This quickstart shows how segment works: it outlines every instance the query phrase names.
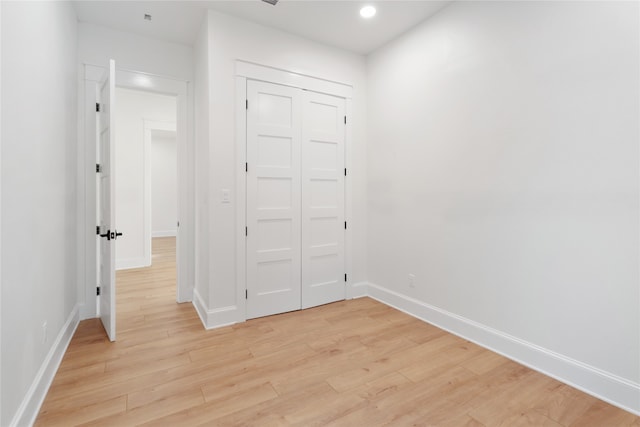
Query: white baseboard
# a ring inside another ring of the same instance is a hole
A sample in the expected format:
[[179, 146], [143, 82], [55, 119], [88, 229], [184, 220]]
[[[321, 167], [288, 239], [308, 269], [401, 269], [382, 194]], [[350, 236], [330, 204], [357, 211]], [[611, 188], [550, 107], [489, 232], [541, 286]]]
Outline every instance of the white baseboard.
[[207, 306], [197, 291], [198, 290], [194, 290], [193, 297], [193, 304], [206, 330], [227, 326], [244, 321], [243, 317], [239, 316], [239, 310], [237, 306], [231, 306], [212, 309], [208, 309]]
[[144, 257], [139, 258], [121, 259], [116, 259], [116, 270], [121, 270], [141, 268], [147, 267], [151, 266], [151, 260]]
[[78, 304], [79, 316], [79, 321], [95, 317], [95, 312], [93, 313], [90, 312], [90, 307], [85, 303], [81, 303], [83, 304]]
[[206, 305], [196, 289], [194, 289], [192, 303], [205, 329], [207, 328], [206, 321], [207, 316], [206, 313]]
[[70, 314], [44, 360], [15, 415], [11, 421], [10, 426], [29, 426], [33, 425], [52, 382], [68, 346], [79, 323], [79, 307], [76, 305]]
[[177, 230], [160, 230], [158, 231], [152, 231], [152, 238], [159, 237], [176, 237], [177, 235]]
[[347, 287], [347, 294], [346, 299], [353, 299], [368, 296], [367, 282], [357, 282]]
[[515, 337], [425, 303], [368, 282], [366, 287], [368, 296], [381, 302], [504, 356], [530, 368], [549, 376], [632, 413], [640, 416], [640, 384], [628, 380]]
[[194, 298], [194, 287], [192, 286], [187, 286], [180, 289], [179, 289], [177, 302], [179, 303], [183, 303], [192, 302]]

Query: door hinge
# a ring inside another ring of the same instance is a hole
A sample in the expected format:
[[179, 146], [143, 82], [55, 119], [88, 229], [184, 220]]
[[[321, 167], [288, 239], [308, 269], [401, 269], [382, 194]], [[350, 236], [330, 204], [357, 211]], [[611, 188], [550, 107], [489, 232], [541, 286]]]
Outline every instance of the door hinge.
[[102, 168], [100, 164], [96, 164], [96, 173], [100, 173], [102, 172]]
[[246, 108], [248, 111], [248, 98], [246, 101]]
[[344, 124], [347, 124], [347, 117], [345, 114], [344, 119]]
[[248, 290], [245, 290], [245, 299], [248, 299]]
[[347, 275], [345, 272], [344, 277], [344, 281], [347, 282]]
[[100, 226], [98, 226], [100, 225], [96, 226], [96, 234], [99, 235], [100, 235]]
[[248, 228], [246, 225], [245, 230], [245, 236], [248, 236]]
[[344, 176], [347, 176], [347, 168], [344, 168]]
[[347, 227], [347, 223], [345, 220], [344, 224], [344, 228], [346, 231]]
[[96, 103], [96, 112], [100, 112], [100, 103]]
[[101, 289], [99, 286], [96, 288], [96, 295], [99, 296], [100, 296], [101, 292], [100, 288]]
[[180, 225], [180, 223], [178, 220], [177, 222], [177, 227], [181, 226]]
[[248, 162], [246, 162], [245, 165], [245, 172], [248, 172]]

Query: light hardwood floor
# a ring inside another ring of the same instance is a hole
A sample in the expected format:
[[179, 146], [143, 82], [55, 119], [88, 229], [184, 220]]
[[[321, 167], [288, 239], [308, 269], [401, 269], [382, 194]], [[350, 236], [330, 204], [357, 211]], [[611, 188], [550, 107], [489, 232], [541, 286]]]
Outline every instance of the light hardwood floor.
[[450, 426], [640, 426], [640, 418], [368, 298], [336, 303], [302, 311], [273, 316], [206, 332], [191, 304], [175, 304], [175, 239], [154, 239], [152, 268], [117, 272], [117, 342], [109, 343], [98, 320], [81, 321], [41, 410], [36, 425], [91, 425], [120, 426], [144, 424], [163, 426], [213, 425], [271, 426], [288, 425], [400, 426], [411, 425]]

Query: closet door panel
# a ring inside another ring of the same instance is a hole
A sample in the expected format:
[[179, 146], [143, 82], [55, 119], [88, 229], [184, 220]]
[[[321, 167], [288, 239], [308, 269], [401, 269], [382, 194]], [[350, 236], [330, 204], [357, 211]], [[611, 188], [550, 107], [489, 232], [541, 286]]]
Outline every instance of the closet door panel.
[[345, 138], [345, 99], [303, 90], [302, 158], [302, 309], [345, 299], [346, 293], [344, 277], [345, 271], [345, 233], [344, 229], [345, 211], [344, 196]]
[[247, 161], [248, 165], [247, 178], [247, 319], [301, 309], [301, 183], [300, 176], [301, 90], [263, 82], [247, 81]]

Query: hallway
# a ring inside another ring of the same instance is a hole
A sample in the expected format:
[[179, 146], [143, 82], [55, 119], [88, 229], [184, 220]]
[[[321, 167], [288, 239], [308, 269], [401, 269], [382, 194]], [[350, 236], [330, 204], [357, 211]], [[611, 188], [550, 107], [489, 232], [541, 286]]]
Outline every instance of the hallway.
[[[162, 371], [186, 363], [189, 359], [176, 336], [184, 331], [196, 331], [202, 333], [202, 324], [191, 304], [177, 304], [175, 300], [176, 252], [174, 237], [153, 238], [152, 267], [117, 271], [117, 342], [109, 343], [99, 319], [89, 319], [80, 323], [62, 362], [38, 417], [36, 425], [74, 425], [130, 410], [142, 405], [134, 400], [136, 387], [144, 386]], [[159, 407], [167, 404], [160, 400]], [[105, 423], [118, 423], [114, 420]]]

